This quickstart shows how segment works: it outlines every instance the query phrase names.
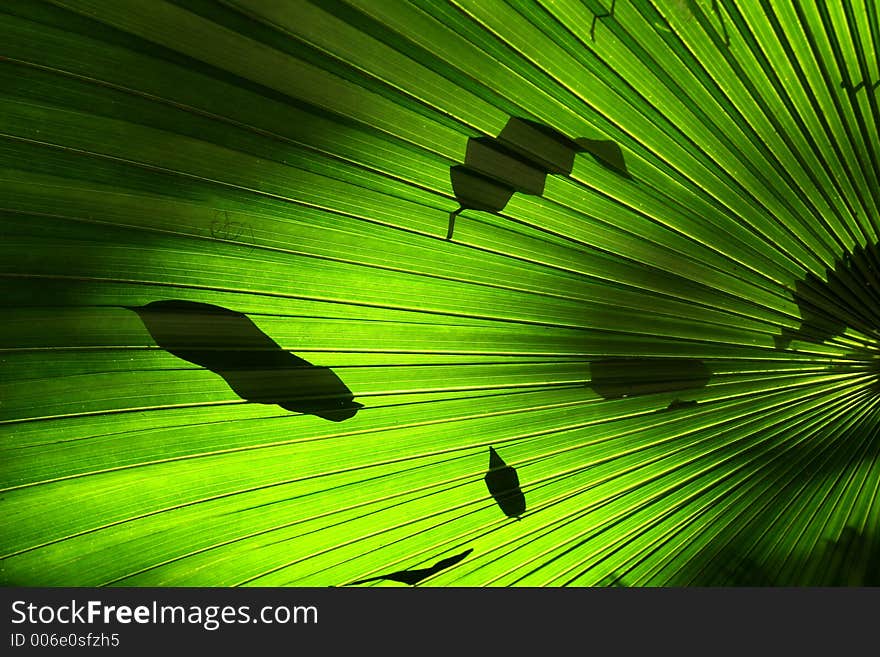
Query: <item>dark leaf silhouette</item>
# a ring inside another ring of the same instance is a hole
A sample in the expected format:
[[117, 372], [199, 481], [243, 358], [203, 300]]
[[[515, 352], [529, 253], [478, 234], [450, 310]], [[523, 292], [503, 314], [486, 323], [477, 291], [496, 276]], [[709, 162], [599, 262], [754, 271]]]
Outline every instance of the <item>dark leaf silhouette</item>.
[[698, 402], [694, 400], [681, 400], [676, 398], [671, 402], [669, 404], [664, 410], [678, 410], [684, 408], [691, 408], [697, 406]]
[[[705, 386], [712, 374], [702, 360], [694, 359], [652, 358], [614, 358], [591, 362], [591, 386], [596, 393], [606, 399], [615, 399], [641, 395], [691, 390]], [[693, 405], [686, 402], [679, 402], [679, 406], [684, 405]], [[676, 408], [674, 401], [669, 407]]]
[[524, 495], [520, 487], [518, 476], [516, 471], [513, 467], [506, 464], [494, 448], [490, 447], [489, 469], [484, 478], [485, 482], [490, 493], [506, 516], [518, 518], [526, 511], [526, 503]]
[[[792, 554], [788, 557], [796, 566], [783, 571], [781, 563], [775, 568], [759, 564], [755, 559], [747, 556], [748, 546], [735, 541], [718, 552], [712, 552], [712, 559], [686, 584], [694, 586], [739, 586], [762, 587], [801, 586], [880, 586], [880, 542], [875, 534], [868, 530], [860, 531], [851, 526], [843, 527], [838, 539], [823, 539], [811, 550]], [[707, 550], [715, 550], [711, 543]], [[781, 572], [787, 573], [783, 578]]]
[[786, 349], [792, 340], [801, 340], [818, 343], [842, 335], [848, 326], [868, 335], [880, 336], [880, 254], [875, 243], [864, 247], [859, 246], [836, 261], [833, 269], [826, 269], [826, 281], [811, 273], [795, 283], [794, 299], [798, 306], [801, 317], [800, 326], [795, 330], [784, 328], [780, 336], [774, 338], [777, 349]]
[[455, 565], [465, 559], [473, 550], [468, 549], [459, 554], [439, 561], [429, 568], [398, 571], [387, 574], [360, 580], [351, 583], [351, 585], [357, 585], [382, 580], [388, 580], [413, 585], [439, 572]]
[[465, 209], [500, 213], [516, 192], [537, 195], [543, 194], [547, 174], [570, 175], [577, 152], [588, 152], [603, 166], [629, 178], [621, 147], [613, 141], [580, 138], [573, 140], [545, 125], [524, 118], [510, 118], [498, 137], [475, 137], [468, 140], [464, 165], [450, 167], [451, 182], [460, 207], [450, 214], [447, 239], [452, 238], [456, 216]]
[[587, 152], [595, 158], [598, 163], [615, 172], [628, 178], [630, 177], [621, 148], [616, 142], [609, 140], [596, 140], [581, 138], [577, 138], [575, 142], [583, 152]]
[[822, 568], [817, 570], [822, 573], [822, 584], [830, 586], [880, 586], [880, 540], [876, 531], [872, 532], [868, 530], [860, 531], [851, 526], [844, 528], [837, 540], [826, 540], [821, 558]]
[[353, 394], [330, 368], [314, 365], [283, 349], [263, 332], [244, 314], [214, 305], [178, 300], [166, 300], [129, 308], [137, 313], [158, 345], [179, 358], [208, 369], [223, 377], [233, 391], [243, 399], [256, 403], [276, 404], [287, 410], [314, 415], [333, 421], [340, 421], [353, 417], [363, 405], [353, 401]]

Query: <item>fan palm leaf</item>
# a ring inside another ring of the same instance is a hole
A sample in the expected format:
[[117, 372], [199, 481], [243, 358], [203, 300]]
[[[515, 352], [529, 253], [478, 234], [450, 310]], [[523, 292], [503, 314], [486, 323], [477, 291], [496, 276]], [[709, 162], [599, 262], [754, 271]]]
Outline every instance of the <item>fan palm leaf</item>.
[[[175, 1], [9, 0], [0, 9], [0, 283], [2, 290], [0, 438], [0, 581], [7, 585], [242, 586], [419, 585], [456, 586], [877, 584], [880, 543], [880, 327], [877, 6], [872, 2], [469, 0]], [[558, 153], [581, 143], [567, 170], [535, 143]], [[616, 169], [598, 155], [597, 143], [620, 155]], [[329, 418], [320, 411], [338, 402], [350, 410]], [[514, 145], [510, 125], [532, 136]]]

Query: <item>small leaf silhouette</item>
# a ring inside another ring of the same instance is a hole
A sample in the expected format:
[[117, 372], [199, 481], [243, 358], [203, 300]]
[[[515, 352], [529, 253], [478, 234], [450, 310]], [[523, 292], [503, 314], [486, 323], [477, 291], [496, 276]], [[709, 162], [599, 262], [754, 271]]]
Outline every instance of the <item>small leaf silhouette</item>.
[[580, 148], [594, 157], [603, 166], [615, 172], [628, 178], [630, 177], [626, 164], [623, 153], [620, 147], [616, 142], [609, 140], [597, 140], [580, 138], [575, 141]]
[[448, 558], [442, 559], [429, 568], [397, 571], [387, 574], [359, 580], [351, 583], [351, 585], [357, 585], [382, 580], [388, 580], [413, 585], [439, 572], [455, 565], [465, 559], [473, 550], [468, 549], [463, 552]]
[[573, 140], [546, 125], [518, 117], [511, 117], [497, 137], [480, 136], [468, 139], [464, 164], [450, 167], [450, 178], [456, 198], [460, 206], [449, 215], [447, 239], [451, 239], [456, 218], [465, 208], [488, 212], [501, 212], [516, 192], [539, 196], [543, 194], [547, 174], [571, 174], [576, 153], [589, 152], [601, 165], [629, 178], [621, 147], [616, 142], [581, 138]]
[[518, 476], [516, 471], [513, 467], [506, 464], [494, 448], [490, 447], [490, 454], [489, 469], [484, 478], [489, 491], [503, 512], [509, 517], [519, 518], [526, 511], [526, 503], [524, 495], [520, 487]]
[[591, 362], [591, 386], [596, 393], [606, 399], [615, 399], [641, 395], [689, 390], [705, 386], [709, 381], [711, 373], [702, 360], [694, 359], [656, 358], [613, 358]]
[[698, 402], [695, 400], [681, 400], [676, 397], [664, 410], [678, 410], [684, 408], [691, 408], [697, 406]]
[[819, 343], [842, 335], [848, 327], [869, 335], [880, 335], [880, 312], [878, 308], [876, 290], [880, 289], [880, 244], [871, 243], [864, 247], [858, 246], [835, 261], [833, 268], [826, 269], [826, 281], [811, 272], [801, 280], [795, 282], [794, 300], [798, 307], [801, 317], [800, 326], [794, 330], [785, 327], [774, 339], [777, 349], [786, 349], [793, 339]]
[[330, 368], [317, 366], [283, 349], [261, 330], [244, 314], [215, 305], [178, 300], [163, 300], [130, 309], [137, 313], [158, 345], [179, 358], [208, 369], [220, 375], [241, 399], [264, 404], [276, 404], [287, 410], [315, 415], [333, 421], [340, 421], [353, 417], [363, 404], [353, 401], [353, 394]]

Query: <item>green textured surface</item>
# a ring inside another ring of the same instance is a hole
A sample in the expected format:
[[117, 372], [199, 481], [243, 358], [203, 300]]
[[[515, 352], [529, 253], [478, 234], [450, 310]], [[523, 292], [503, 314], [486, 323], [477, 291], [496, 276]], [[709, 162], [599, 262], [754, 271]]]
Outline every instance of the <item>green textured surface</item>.
[[[756, 0], [618, 0], [609, 16], [606, 2], [465, 0], [321, 0], [6, 1], [0, 7], [0, 581], [3, 585], [336, 586], [474, 551], [421, 585], [494, 586], [879, 585], [880, 581], [880, 296], [878, 271], [847, 277], [835, 294], [847, 310], [840, 334], [776, 348], [775, 337], [802, 324], [796, 285], [810, 274], [824, 281], [845, 254], [880, 240], [879, 11], [874, 1], [769, 3]], [[170, 299], [209, 303], [242, 313], [283, 349], [336, 372], [365, 408], [341, 423], [241, 399], [218, 374], [162, 350], [130, 307]], [[464, 210], [446, 242], [447, 218], [457, 205], [448, 170], [463, 163], [469, 138], [496, 136], [513, 116], [534, 120], [572, 138], [613, 140], [624, 152], [629, 179], [580, 154], [570, 175], [549, 175], [542, 196], [517, 193], [498, 214]], [[700, 359], [712, 374], [708, 384], [694, 391], [605, 399], [591, 388], [591, 362], [613, 357]], [[520, 520], [505, 518], [484, 484], [490, 445], [516, 470], [528, 507]], [[664, 411], [676, 397], [698, 405]]]

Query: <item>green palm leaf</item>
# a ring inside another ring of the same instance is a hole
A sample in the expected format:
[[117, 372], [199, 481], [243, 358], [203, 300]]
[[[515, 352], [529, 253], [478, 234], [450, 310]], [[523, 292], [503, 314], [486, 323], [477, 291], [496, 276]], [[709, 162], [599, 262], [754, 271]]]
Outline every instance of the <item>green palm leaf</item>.
[[[658, 2], [340, 1], [178, 0], [171, 2], [7, 1], [0, 8], [0, 276], [3, 308], [0, 398], [0, 580], [6, 585], [326, 586], [331, 585], [509, 585], [878, 584], [880, 541], [880, 306], [877, 9], [874, 3]], [[614, 145], [628, 174], [586, 151], [574, 156], [571, 171], [537, 167], [529, 153], [497, 151], [513, 118], [565, 139]], [[480, 201], [489, 187], [508, 194], [493, 213], [465, 201], [449, 170], [462, 166]], [[338, 403], [348, 390], [363, 408], [335, 423], [290, 398], [305, 393], [313, 404]], [[141, 309], [157, 301], [214, 315], [162, 314], [175, 344], [164, 343]], [[449, 215], [462, 205], [451, 239], [445, 240]], [[332, 375], [318, 394], [305, 382]]]

